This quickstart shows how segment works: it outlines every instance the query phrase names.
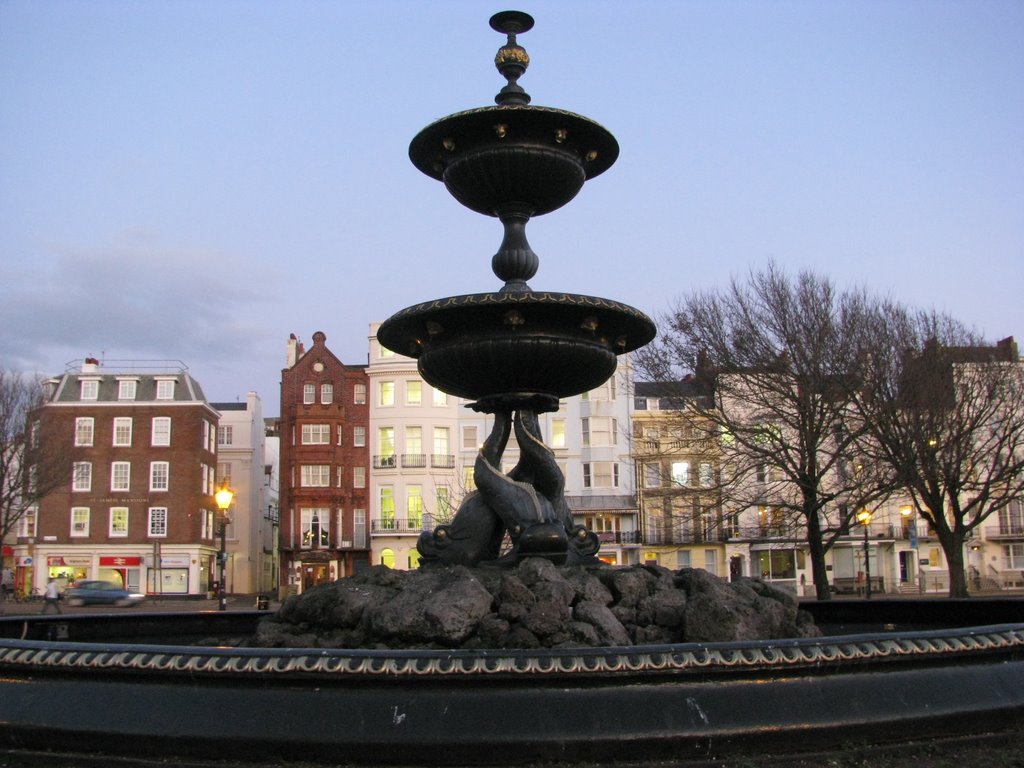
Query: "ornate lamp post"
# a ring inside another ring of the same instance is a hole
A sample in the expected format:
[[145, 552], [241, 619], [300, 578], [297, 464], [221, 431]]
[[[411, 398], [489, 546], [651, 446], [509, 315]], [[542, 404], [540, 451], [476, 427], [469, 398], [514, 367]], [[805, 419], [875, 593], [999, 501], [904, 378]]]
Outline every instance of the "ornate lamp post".
[[215, 494], [215, 501], [220, 511], [219, 524], [220, 547], [218, 556], [219, 568], [219, 583], [218, 594], [220, 611], [226, 611], [226, 575], [225, 577], [227, 555], [226, 550], [226, 528], [230, 521], [228, 513], [234, 498], [235, 492], [229, 486], [225, 478]]
[[864, 550], [866, 583], [865, 596], [867, 599], [871, 599], [871, 577], [869, 555], [869, 526], [873, 515], [871, 511], [865, 509], [857, 514], [858, 521], [862, 524], [864, 532], [864, 541], [863, 546]]

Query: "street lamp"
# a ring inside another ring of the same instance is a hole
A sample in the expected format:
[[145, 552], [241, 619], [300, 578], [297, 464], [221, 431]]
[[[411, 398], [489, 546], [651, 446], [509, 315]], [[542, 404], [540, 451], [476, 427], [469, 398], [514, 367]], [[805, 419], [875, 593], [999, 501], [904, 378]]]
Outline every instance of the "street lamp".
[[864, 533], [864, 542], [863, 546], [864, 550], [866, 585], [865, 595], [866, 599], [871, 599], [871, 579], [869, 555], [869, 526], [873, 515], [869, 510], [865, 509], [857, 514], [857, 520], [863, 525]]
[[220, 611], [226, 611], [226, 562], [227, 558], [226, 547], [226, 528], [230, 520], [228, 515], [235, 493], [228, 485], [226, 477], [214, 495], [216, 503], [220, 511], [219, 526], [220, 541], [219, 560], [219, 585], [218, 594]]

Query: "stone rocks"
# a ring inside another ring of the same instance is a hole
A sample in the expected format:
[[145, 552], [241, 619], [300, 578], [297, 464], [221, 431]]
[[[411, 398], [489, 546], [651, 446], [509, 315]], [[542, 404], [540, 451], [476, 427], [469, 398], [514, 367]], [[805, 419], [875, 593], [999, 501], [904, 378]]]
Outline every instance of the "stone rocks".
[[287, 599], [276, 614], [261, 621], [251, 644], [260, 647], [315, 647], [393, 649], [413, 648], [446, 649], [595, 647], [666, 643], [730, 641], [816, 636], [820, 633], [792, 595], [754, 578], [727, 582], [699, 569], [668, 570], [657, 566], [556, 566], [544, 559], [530, 558], [511, 569], [453, 566], [406, 572], [376, 566], [349, 578], [319, 586]]

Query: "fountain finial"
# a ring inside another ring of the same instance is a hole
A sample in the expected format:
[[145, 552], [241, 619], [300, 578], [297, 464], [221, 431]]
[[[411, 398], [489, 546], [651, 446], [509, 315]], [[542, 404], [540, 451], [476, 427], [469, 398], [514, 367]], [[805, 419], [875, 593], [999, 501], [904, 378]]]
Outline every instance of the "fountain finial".
[[495, 102], [500, 105], [519, 104], [529, 104], [531, 97], [516, 81], [524, 74], [529, 64], [529, 57], [525, 49], [516, 43], [516, 35], [527, 32], [534, 26], [534, 20], [530, 15], [519, 11], [503, 11], [490, 17], [490, 26], [497, 31], [507, 35], [507, 43], [499, 49], [495, 57], [495, 65], [499, 72], [508, 82], [495, 97]]

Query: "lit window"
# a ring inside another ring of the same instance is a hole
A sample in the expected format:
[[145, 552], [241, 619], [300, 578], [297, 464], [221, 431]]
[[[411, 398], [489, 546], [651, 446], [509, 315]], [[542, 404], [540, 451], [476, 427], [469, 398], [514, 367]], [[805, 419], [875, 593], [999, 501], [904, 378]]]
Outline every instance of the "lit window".
[[75, 419], [75, 446], [92, 446], [94, 437], [94, 419], [91, 417], [80, 417]]
[[406, 404], [412, 406], [418, 406], [422, 404], [422, 382], [417, 380], [411, 380], [406, 382]]
[[395, 518], [394, 493], [392, 487], [381, 487], [379, 496], [380, 510], [380, 528], [383, 530], [395, 530]]
[[671, 479], [674, 484], [682, 486], [689, 486], [689, 462], [683, 462], [673, 462], [671, 466]]
[[448, 403], [448, 394], [436, 388], [433, 388], [433, 397], [432, 401], [434, 406], [446, 406]]
[[71, 507], [71, 526], [70, 535], [73, 537], [87, 537], [89, 534], [89, 525], [90, 509], [87, 507]]
[[130, 490], [130, 462], [124, 461], [112, 462], [111, 469], [111, 491], [120, 491], [122, 492]]
[[112, 537], [124, 537], [128, 535], [128, 518], [129, 510], [125, 507], [111, 507], [110, 513], [109, 535]]
[[551, 422], [551, 447], [557, 449], [561, 449], [566, 447], [565, 419], [556, 419]]
[[169, 463], [164, 461], [151, 462], [150, 467], [150, 491], [165, 491], [169, 490]]
[[407, 489], [407, 521], [409, 529], [417, 529], [421, 527], [423, 514], [423, 505], [422, 492], [420, 486], [412, 486]]
[[389, 568], [394, 568], [395, 562], [395, 554], [393, 550], [389, 548], [386, 548], [381, 551], [381, 564]]
[[325, 508], [301, 508], [302, 542], [303, 547], [329, 547], [329, 510]]
[[394, 406], [395, 386], [393, 381], [382, 381], [379, 385], [379, 406]]
[[132, 417], [118, 417], [114, 419], [113, 446], [130, 446], [132, 442]]

